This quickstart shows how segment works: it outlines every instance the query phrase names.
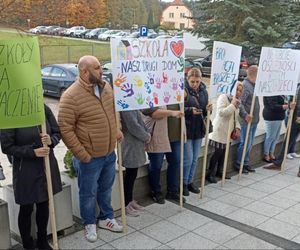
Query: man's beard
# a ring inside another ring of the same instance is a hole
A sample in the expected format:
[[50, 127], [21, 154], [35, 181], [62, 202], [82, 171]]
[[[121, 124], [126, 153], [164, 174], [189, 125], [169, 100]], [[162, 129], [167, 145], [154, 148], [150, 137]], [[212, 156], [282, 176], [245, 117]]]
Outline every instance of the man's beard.
[[102, 85], [102, 77], [101, 76], [98, 78], [92, 74], [90, 74], [89, 77], [89, 82], [94, 85]]

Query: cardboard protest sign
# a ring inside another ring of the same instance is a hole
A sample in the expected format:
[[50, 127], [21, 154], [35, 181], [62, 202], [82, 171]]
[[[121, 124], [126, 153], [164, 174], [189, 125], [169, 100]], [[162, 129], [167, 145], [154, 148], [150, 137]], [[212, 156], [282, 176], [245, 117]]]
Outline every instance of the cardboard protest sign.
[[10, 128], [27, 127], [37, 125], [44, 123], [45, 118], [44, 111], [43, 92], [42, 88], [40, 62], [40, 58], [38, 42], [37, 38], [19, 38], [21, 39], [9, 40], [0, 40], [0, 128]]
[[300, 50], [283, 49], [263, 47], [261, 53], [259, 65], [257, 78], [255, 88], [255, 96], [265, 96], [288, 95], [295, 95], [296, 93], [300, 70]]
[[184, 98], [184, 41], [178, 38], [164, 39], [154, 39], [141, 38], [137, 39], [111, 39], [112, 69], [114, 83], [115, 103], [117, 111], [130, 110], [135, 110], [149, 108], [171, 104], [179, 103], [183, 102]]
[[215, 97], [220, 93], [235, 95], [236, 87], [236, 83], [238, 79], [240, 64], [241, 55], [242, 47], [238, 46], [227, 43], [215, 41], [213, 47], [211, 78], [210, 86], [211, 88], [211, 98]]

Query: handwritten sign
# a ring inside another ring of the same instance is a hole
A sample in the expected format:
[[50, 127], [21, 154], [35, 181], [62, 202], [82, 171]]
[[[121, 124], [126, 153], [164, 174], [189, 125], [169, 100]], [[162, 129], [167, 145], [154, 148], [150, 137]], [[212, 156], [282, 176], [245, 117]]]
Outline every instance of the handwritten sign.
[[42, 124], [44, 121], [44, 107], [42, 85], [41, 78], [40, 59], [38, 42], [37, 38], [21, 38], [14, 40], [0, 40], [0, 128], [10, 128], [27, 127]]
[[211, 80], [211, 96], [212, 98], [216, 97], [219, 93], [222, 93], [234, 95], [236, 90], [236, 83], [238, 79], [239, 70], [240, 66], [241, 53], [242, 47], [238, 46], [227, 43], [215, 41], [213, 47], [212, 63]]
[[111, 39], [112, 69], [114, 83], [115, 103], [117, 111], [142, 109], [171, 104], [179, 103], [183, 102], [184, 90], [184, 43], [182, 39], [173, 38], [169, 39], [154, 39], [141, 38], [137, 39]]
[[292, 95], [295, 95], [296, 93], [300, 70], [300, 51], [296, 50], [286, 49], [271, 48], [263, 47], [261, 53], [259, 65], [258, 69], [258, 73], [255, 88], [255, 95], [260, 96]]

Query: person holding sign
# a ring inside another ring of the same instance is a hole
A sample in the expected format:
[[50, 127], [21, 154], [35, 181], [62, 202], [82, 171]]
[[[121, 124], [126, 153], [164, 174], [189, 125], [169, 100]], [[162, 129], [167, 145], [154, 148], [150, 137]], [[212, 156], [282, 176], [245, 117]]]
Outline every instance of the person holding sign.
[[[114, 218], [114, 214], [111, 202], [112, 187], [114, 182], [115, 174], [115, 165], [116, 157], [114, 149], [117, 140], [121, 141], [123, 134], [117, 129], [112, 86], [102, 80], [102, 70], [101, 65], [97, 58], [93, 56], [82, 56], [78, 63], [79, 75], [79, 79], [72, 84], [61, 97], [59, 109], [58, 120], [64, 142], [74, 156], [73, 160], [78, 176], [80, 211], [83, 223], [85, 227], [85, 236], [88, 241], [93, 242], [97, 241], [96, 223], [99, 219], [98, 227], [106, 229], [115, 232], [121, 232], [124, 228], [119, 225]], [[100, 213], [97, 220], [95, 214], [97, 200], [100, 209]]]
[[[13, 185], [15, 198], [15, 202], [20, 205], [18, 220], [18, 225], [24, 249], [34, 249], [34, 243], [31, 234], [31, 215], [35, 204], [36, 208], [37, 240], [37, 249], [52, 249], [47, 242], [47, 227], [49, 215], [47, 184], [43, 157], [49, 155], [53, 192], [55, 194], [61, 191], [62, 187], [58, 165], [57, 161], [54, 155], [53, 149], [59, 142], [61, 138], [58, 125], [54, 116], [49, 107], [45, 105], [46, 128], [48, 134], [41, 134], [39, 126], [11, 129], [5, 129], [1, 130], [1, 145], [3, 153], [13, 156]], [[43, 147], [43, 144], [47, 144], [49, 147]]]
[[147, 130], [145, 125], [142, 119], [142, 116], [139, 110], [135, 110], [131, 111], [124, 111], [120, 112], [122, 128], [122, 131], [124, 135], [124, 139], [122, 142], [122, 164], [125, 168], [124, 188], [125, 204], [126, 215], [133, 217], [139, 216], [138, 211], [143, 209], [133, 198], [133, 193], [134, 183], [138, 172], [138, 168], [144, 165], [146, 161], [145, 152], [145, 143], [149, 143], [151, 139], [151, 135]]
[[286, 110], [289, 109], [289, 104], [285, 103], [285, 96], [277, 95], [279, 96], [267, 96], [263, 97], [264, 108], [263, 111], [263, 117], [265, 121], [266, 127], [266, 135], [264, 143], [264, 161], [271, 163], [275, 158], [274, 153], [276, 144], [279, 138], [282, 121], [284, 120]]
[[[296, 103], [292, 102], [289, 103], [289, 108], [291, 109], [295, 109], [293, 114], [291, 127], [290, 138], [288, 146], [288, 152], [292, 148], [294, 143], [292, 138], [296, 138], [299, 136], [300, 132], [300, 83], [298, 83], [297, 91], [296, 96]], [[285, 148], [287, 137], [286, 135], [284, 142], [283, 141], [282, 146], [279, 154], [273, 162], [272, 164], [264, 167], [265, 169], [274, 170], [281, 170], [281, 166], [284, 159]], [[298, 177], [300, 177], [300, 170], [298, 173]]]
[[[165, 154], [168, 162], [167, 175], [167, 194], [166, 198], [179, 201], [178, 187], [179, 185], [179, 172], [180, 152], [180, 141], [179, 144], [179, 153], [178, 150], [178, 144], [175, 140], [178, 132], [180, 136], [180, 123], [178, 131], [178, 124], [176, 120], [180, 122], [178, 118], [182, 117], [184, 115], [178, 110], [170, 110], [165, 107], [159, 107], [145, 110], [143, 111], [145, 124], [151, 134], [151, 141], [146, 146], [146, 151], [148, 154], [149, 161], [148, 170], [148, 175], [151, 192], [151, 196], [156, 203], [165, 204], [165, 199], [161, 191], [160, 178], [161, 170], [163, 163]], [[176, 118], [175, 123], [171, 124], [172, 120], [168, 120], [168, 118]], [[174, 132], [171, 132], [172, 128]]]
[[[211, 183], [217, 183], [216, 176], [222, 178], [222, 175], [224, 162], [226, 146], [228, 131], [232, 115], [234, 115], [233, 121], [236, 122], [235, 127], [238, 128], [237, 130], [239, 134], [239, 124], [237, 120], [240, 104], [240, 98], [243, 92], [243, 85], [239, 82], [237, 82], [236, 96], [225, 95], [227, 94], [222, 94], [218, 97], [217, 104], [216, 116], [213, 121], [213, 132], [209, 136], [209, 144], [214, 148], [214, 152], [210, 160], [209, 166], [206, 177], [206, 180]], [[230, 179], [230, 177], [226, 176], [225, 179]]]
[[202, 82], [201, 73], [198, 68], [193, 68], [189, 70], [187, 75], [187, 79], [185, 91], [185, 102], [184, 107], [185, 117], [187, 136], [187, 141], [184, 145], [184, 162], [183, 193], [184, 197], [189, 195], [189, 191], [193, 193], [200, 193], [199, 189], [193, 182], [194, 175], [198, 164], [198, 159], [202, 143], [202, 139], [205, 135], [205, 124], [204, 117], [206, 117], [207, 113], [212, 111], [212, 105], [208, 105], [208, 95], [205, 84]]
[[243, 173], [248, 175], [248, 172], [254, 172], [256, 171], [249, 166], [250, 157], [250, 153], [253, 143], [255, 134], [259, 120], [260, 110], [260, 106], [259, 102], [258, 97], [255, 97], [255, 104], [254, 108], [253, 117], [250, 115], [250, 111], [253, 97], [254, 93], [254, 89], [257, 76], [258, 68], [256, 65], [253, 65], [248, 68], [247, 73], [247, 78], [243, 81], [244, 89], [243, 93], [241, 97], [241, 103], [239, 111], [239, 121], [241, 125], [241, 132], [240, 141], [237, 152], [237, 158], [235, 167], [238, 172], [240, 168], [241, 161], [247, 129], [247, 123], [251, 123], [250, 131], [249, 136], [243, 168]]

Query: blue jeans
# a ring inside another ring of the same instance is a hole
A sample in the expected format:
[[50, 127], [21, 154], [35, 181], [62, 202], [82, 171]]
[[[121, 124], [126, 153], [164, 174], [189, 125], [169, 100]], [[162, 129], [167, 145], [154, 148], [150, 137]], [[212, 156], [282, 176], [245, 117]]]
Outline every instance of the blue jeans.
[[275, 121], [265, 121], [266, 127], [266, 135], [264, 145], [264, 154], [267, 155], [272, 154], [274, 155], [275, 148], [279, 137], [280, 136], [280, 132], [282, 121], [283, 120], [277, 120]]
[[202, 142], [202, 138], [198, 139], [191, 140], [193, 139], [188, 139], [187, 141], [184, 145], [184, 173], [183, 182], [185, 185], [189, 184], [193, 182], [193, 178], [198, 164], [198, 159], [200, 152]]
[[148, 175], [150, 187], [152, 192], [156, 194], [161, 193], [160, 176], [162, 166], [164, 157], [165, 154], [167, 159], [168, 164], [167, 173], [167, 191], [173, 193], [178, 193], [179, 181], [180, 156], [180, 142], [172, 142], [171, 145], [172, 152], [168, 153], [148, 153], [149, 162], [148, 169]]
[[[80, 210], [82, 221], [84, 225], [91, 224], [96, 224], [98, 219], [103, 220], [110, 218], [110, 219], [114, 218], [113, 207], [112, 209], [111, 202], [112, 186], [113, 186], [115, 175], [115, 166], [116, 156], [114, 152], [106, 156], [93, 158], [89, 163], [83, 163], [74, 157], [73, 158], [73, 163], [77, 173], [78, 177], [79, 194]], [[98, 218], [96, 218], [96, 200], [99, 206], [100, 212]]]
[[[244, 166], [247, 165], [249, 165], [250, 156], [250, 152], [253, 144], [255, 134], [257, 127], [257, 123], [253, 123], [255, 124], [251, 124], [248, 140], [248, 144], [247, 146], [246, 153], [244, 161]], [[240, 143], [239, 144], [237, 152], [237, 156], [236, 167], [238, 169], [240, 168], [241, 160], [244, 146], [247, 128], [247, 124], [241, 126]]]

